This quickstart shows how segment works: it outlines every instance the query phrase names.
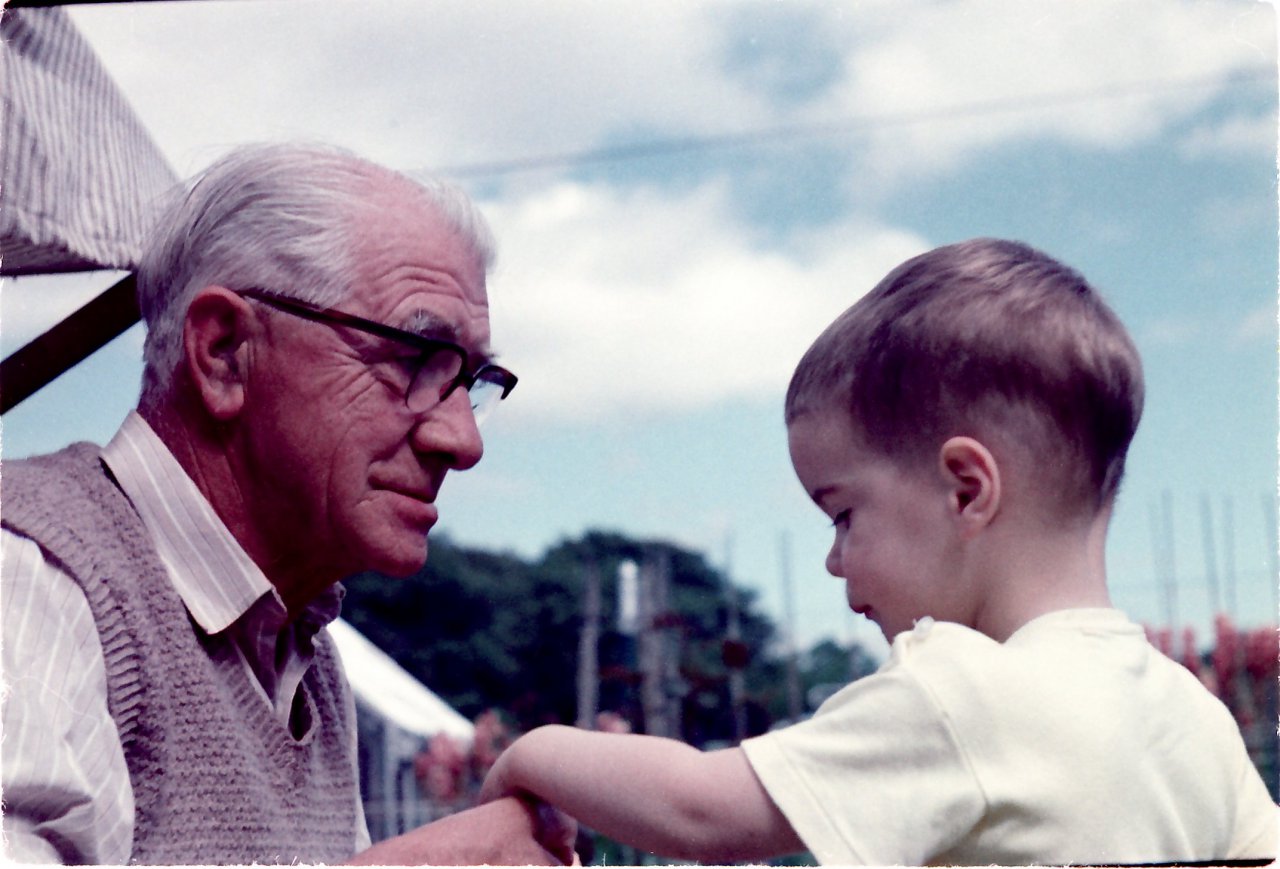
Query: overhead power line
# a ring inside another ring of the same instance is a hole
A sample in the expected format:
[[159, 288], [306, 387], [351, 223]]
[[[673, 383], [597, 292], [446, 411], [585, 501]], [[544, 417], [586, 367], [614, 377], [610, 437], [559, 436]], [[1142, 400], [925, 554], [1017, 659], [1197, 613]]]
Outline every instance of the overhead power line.
[[831, 137], [869, 136], [895, 128], [1005, 114], [1011, 114], [1143, 96], [1151, 96], [1217, 87], [1229, 88], [1267, 79], [1276, 82], [1278, 70], [1268, 67], [1255, 67], [1226, 76], [1209, 76], [1192, 79], [1145, 81], [1083, 91], [1068, 91], [1021, 97], [982, 100], [926, 111], [864, 115], [830, 122], [786, 125], [746, 131], [671, 138], [537, 156], [463, 164], [429, 170], [433, 173], [457, 178], [499, 176], [547, 169], [568, 168], [738, 147], [763, 145], [800, 139]]

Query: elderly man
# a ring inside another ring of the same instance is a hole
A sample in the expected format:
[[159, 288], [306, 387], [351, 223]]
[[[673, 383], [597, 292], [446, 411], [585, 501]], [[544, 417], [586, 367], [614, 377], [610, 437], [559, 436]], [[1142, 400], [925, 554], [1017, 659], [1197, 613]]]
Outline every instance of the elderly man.
[[406, 575], [423, 565], [446, 472], [472, 467], [482, 456], [479, 419], [514, 388], [516, 377], [492, 362], [485, 274], [493, 253], [483, 221], [462, 195], [441, 184], [422, 184], [344, 153], [320, 147], [262, 146], [237, 151], [208, 170], [161, 221], [139, 268], [139, 300], [148, 328], [141, 400], [105, 449], [86, 444], [4, 466], [3, 557], [3, 789], [8, 857], [25, 861], [81, 863], [549, 863], [566, 858], [571, 831], [541, 822], [538, 810], [516, 800], [472, 810], [370, 848], [358, 791], [352, 698], [324, 626], [340, 612], [341, 578], [364, 569]]

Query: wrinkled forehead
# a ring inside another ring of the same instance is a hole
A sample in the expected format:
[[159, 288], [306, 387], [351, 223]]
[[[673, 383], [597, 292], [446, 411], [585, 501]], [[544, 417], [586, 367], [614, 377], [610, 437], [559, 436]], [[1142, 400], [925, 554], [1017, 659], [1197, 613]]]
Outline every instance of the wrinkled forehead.
[[485, 348], [489, 338], [489, 309], [483, 260], [467, 237], [439, 210], [415, 195], [397, 196], [384, 193], [367, 201], [357, 210], [351, 232], [352, 277], [351, 302], [364, 316], [428, 337], [453, 341], [476, 351]]

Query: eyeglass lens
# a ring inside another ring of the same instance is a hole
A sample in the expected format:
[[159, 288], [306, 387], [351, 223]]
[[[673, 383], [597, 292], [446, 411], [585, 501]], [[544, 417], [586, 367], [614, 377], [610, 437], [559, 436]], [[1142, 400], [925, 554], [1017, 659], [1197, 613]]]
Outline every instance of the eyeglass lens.
[[[406, 395], [406, 403], [413, 412], [423, 412], [438, 404], [457, 381], [463, 369], [464, 359], [460, 352], [448, 347], [442, 347], [423, 356]], [[476, 421], [480, 422], [502, 398], [504, 393], [504, 383], [488, 378], [499, 376], [482, 370], [468, 390], [470, 401]]]
[[504, 394], [504, 385], [484, 378], [483, 374], [472, 386], [469, 391], [469, 395], [474, 417], [478, 426], [500, 402]]

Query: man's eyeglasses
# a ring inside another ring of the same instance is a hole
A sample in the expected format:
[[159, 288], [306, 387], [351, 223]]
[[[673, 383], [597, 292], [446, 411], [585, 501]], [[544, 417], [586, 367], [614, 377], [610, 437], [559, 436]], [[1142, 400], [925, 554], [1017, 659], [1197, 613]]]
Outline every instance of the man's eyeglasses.
[[516, 385], [517, 377], [510, 371], [491, 363], [484, 363], [471, 372], [467, 370], [468, 352], [458, 344], [419, 335], [334, 309], [315, 306], [309, 303], [257, 289], [238, 290], [238, 295], [257, 301], [283, 312], [328, 325], [345, 327], [408, 346], [417, 352], [404, 397], [406, 405], [413, 413], [424, 413], [444, 401], [460, 386], [468, 392], [475, 420], [478, 425]]

